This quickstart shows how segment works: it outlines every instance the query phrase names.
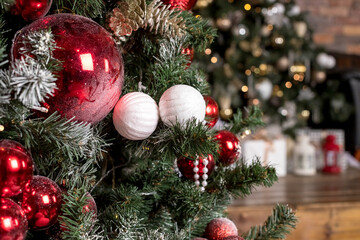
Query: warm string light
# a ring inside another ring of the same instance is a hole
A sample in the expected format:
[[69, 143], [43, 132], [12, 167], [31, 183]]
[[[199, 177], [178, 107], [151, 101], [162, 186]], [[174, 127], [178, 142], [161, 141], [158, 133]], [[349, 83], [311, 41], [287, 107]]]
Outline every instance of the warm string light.
[[216, 62], [217, 64], [218, 59], [216, 57], [212, 57], [211, 60], [211, 62], [215, 64]]
[[213, 51], [209, 48], [207, 48], [206, 50], [205, 48], [205, 53], [206, 55], [210, 55], [212, 52]]
[[247, 3], [247, 4], [244, 5], [244, 9], [247, 11], [250, 11], [251, 9], [251, 5]]
[[0, 123], [0, 132], [4, 131], [5, 129], [4, 125], [1, 125]]

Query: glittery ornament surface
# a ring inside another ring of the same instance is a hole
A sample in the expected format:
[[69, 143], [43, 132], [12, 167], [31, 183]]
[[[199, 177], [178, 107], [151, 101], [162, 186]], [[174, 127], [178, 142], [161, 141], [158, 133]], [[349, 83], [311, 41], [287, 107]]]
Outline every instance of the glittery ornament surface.
[[219, 116], [219, 112], [218, 105], [214, 99], [212, 97], [208, 96], [204, 96], [205, 104], [206, 104], [205, 117], [205, 121], [206, 121], [208, 126], [211, 127], [212, 127], [217, 123]]
[[113, 108], [120, 97], [124, 74], [123, 60], [110, 34], [102, 27], [90, 19], [80, 16], [68, 14], [55, 14], [43, 18], [36, 21], [19, 31], [14, 41], [12, 49], [13, 56], [17, 59], [21, 57], [19, 53], [19, 48], [23, 46], [22, 42], [26, 34], [31, 31], [50, 28], [55, 38], [56, 45], [60, 48], [53, 52], [55, 58], [62, 62], [62, 69], [58, 74], [59, 76], [56, 82], [58, 89], [53, 96], [46, 100], [45, 106], [49, 109], [49, 114], [57, 111], [64, 117], [70, 118], [74, 117], [77, 120], [92, 123], [96, 123], [102, 120]]
[[[194, 180], [194, 174], [195, 174], [193, 170], [195, 166], [194, 163], [194, 159], [185, 157], [181, 157], [177, 160], [177, 164], [180, 171], [186, 178]], [[206, 166], [208, 170], [207, 175], [210, 175], [214, 169], [215, 165], [215, 162], [213, 157], [210, 153], [206, 159], [207, 161], [208, 159], [208, 163]], [[197, 159], [199, 162], [198, 166], [199, 170], [197, 174], [201, 177], [203, 176], [204, 172], [203, 173], [204, 167], [203, 158], [200, 157]]]
[[236, 225], [230, 220], [226, 218], [215, 218], [209, 222], [205, 230], [205, 237], [209, 239], [210, 240], [222, 240], [226, 238], [227, 237], [231, 237], [238, 236], [238, 231]]
[[240, 155], [241, 151], [241, 149], [238, 138], [237, 139], [236, 135], [229, 131], [225, 130], [219, 130], [215, 137], [218, 142], [220, 146], [219, 155], [219, 160], [222, 164], [227, 165], [233, 164], [233, 163], [237, 161]]
[[52, 0], [16, 0], [14, 5], [11, 10], [12, 14], [17, 15], [21, 15], [24, 20], [27, 21], [33, 21], [45, 16], [48, 12], [51, 6], [52, 2]]
[[55, 182], [48, 178], [40, 176], [34, 176], [30, 184], [25, 190], [23, 194], [22, 204], [21, 205], [26, 214], [29, 223], [29, 227], [34, 230], [40, 230], [48, 228], [56, 222], [59, 215], [61, 211], [61, 190]]
[[25, 186], [29, 184], [33, 175], [33, 162], [31, 157], [28, 151], [19, 143], [15, 141], [9, 140], [0, 140], [0, 197], [9, 197], [14, 196], [22, 192]]
[[0, 240], [21, 240], [25, 239], [28, 225], [25, 214], [21, 207], [13, 201], [9, 199], [5, 198], [0, 198]]
[[195, 4], [197, 0], [162, 0], [162, 2], [166, 5], [171, 5], [171, 9], [176, 8], [178, 8], [182, 10], [190, 10]]

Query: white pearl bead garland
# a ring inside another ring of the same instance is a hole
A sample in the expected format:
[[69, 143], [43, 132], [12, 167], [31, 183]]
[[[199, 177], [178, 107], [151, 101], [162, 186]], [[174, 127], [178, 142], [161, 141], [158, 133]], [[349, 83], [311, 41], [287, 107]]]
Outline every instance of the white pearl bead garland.
[[[208, 174], [208, 170], [207, 166], [209, 162], [207, 159], [203, 159], [202, 161], [203, 165], [204, 165], [202, 179], [204, 180], [201, 182], [201, 186], [202, 185], [200, 189], [201, 191], [205, 191], [205, 187], [207, 186], [207, 181], [208, 177], [207, 172]], [[198, 164], [199, 166], [199, 160], [194, 160], [194, 166], [193, 171], [195, 174], [194, 173], [195, 184], [198, 188], [200, 185], [200, 180], [199, 182], [200, 176], [198, 173], [199, 171]]]

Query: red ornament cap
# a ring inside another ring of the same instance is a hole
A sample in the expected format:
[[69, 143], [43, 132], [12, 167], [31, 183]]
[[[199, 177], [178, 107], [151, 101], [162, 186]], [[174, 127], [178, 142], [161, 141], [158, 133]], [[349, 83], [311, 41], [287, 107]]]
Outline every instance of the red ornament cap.
[[[177, 164], [180, 171], [186, 178], [191, 179], [195, 181], [194, 177], [194, 173], [195, 174], [193, 170], [195, 166], [193, 158], [184, 157], [180, 157], [177, 161]], [[205, 158], [208, 162], [206, 166], [208, 170], [207, 175], [210, 175], [214, 169], [215, 165], [215, 162], [213, 157], [210, 153], [207, 158]], [[201, 179], [204, 173], [204, 166], [205, 168], [204, 162], [204, 158], [198, 157], [199, 164], [197, 166], [199, 170], [197, 173]]]
[[28, 226], [26, 216], [24, 212], [18, 204], [11, 200], [6, 198], [0, 198], [0, 240], [22, 240], [26, 238], [26, 234]]
[[171, 5], [170, 9], [178, 8], [182, 10], [189, 10], [194, 6], [197, 1], [198, 0], [162, 0], [162, 2], [166, 5]]
[[21, 15], [24, 20], [27, 21], [33, 21], [45, 16], [48, 12], [51, 6], [52, 2], [52, 0], [16, 0], [15, 4], [12, 8], [11, 10], [12, 14], [17, 15]]
[[56, 82], [57, 88], [53, 96], [46, 100], [46, 104], [44, 104], [49, 110], [48, 115], [56, 111], [61, 115], [69, 119], [74, 117], [74, 120], [88, 122], [93, 124], [102, 120], [113, 108], [119, 99], [123, 83], [124, 73], [123, 61], [118, 49], [113, 39], [109, 33], [97, 23], [88, 18], [70, 14], [57, 14], [50, 15], [36, 21], [19, 31], [14, 41], [12, 48], [13, 59], [21, 59], [20, 49], [23, 45], [23, 40], [28, 33], [38, 30], [51, 29], [55, 39], [55, 43], [59, 48], [53, 52], [54, 58], [62, 62], [62, 70], [56, 74], [59, 76]]
[[214, 99], [210, 96], [205, 95], [204, 98], [206, 106], [205, 115], [205, 121], [208, 123], [206, 123], [209, 127], [213, 127], [217, 122], [219, 117], [219, 110], [218, 105]]
[[238, 231], [236, 225], [230, 220], [226, 218], [215, 218], [209, 222], [205, 230], [205, 232], [204, 236], [210, 240], [222, 240], [228, 237], [238, 236]]
[[235, 134], [229, 131], [225, 130], [220, 130], [215, 137], [215, 138], [218, 142], [220, 147], [219, 152], [219, 162], [227, 166], [228, 165], [232, 164], [237, 161], [240, 155], [241, 151], [241, 147], [238, 139]]
[[19, 143], [15, 141], [9, 140], [0, 140], [0, 197], [11, 197], [17, 195], [23, 191], [25, 187], [29, 184], [32, 178], [33, 174], [33, 161], [31, 157], [29, 152]]
[[29, 223], [29, 227], [34, 230], [40, 230], [48, 228], [56, 222], [57, 218], [61, 211], [61, 203], [62, 199], [61, 194], [61, 190], [55, 182], [48, 178], [41, 176], [34, 176], [30, 184], [25, 190], [23, 194], [22, 204], [21, 205], [26, 214]]

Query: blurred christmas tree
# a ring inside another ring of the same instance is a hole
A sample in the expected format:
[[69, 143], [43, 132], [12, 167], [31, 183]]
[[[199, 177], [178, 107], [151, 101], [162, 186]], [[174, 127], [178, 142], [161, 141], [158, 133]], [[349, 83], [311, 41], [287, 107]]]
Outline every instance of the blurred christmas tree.
[[[223, 218], [226, 207], [234, 197], [246, 197], [257, 184], [270, 187], [277, 179], [274, 167], [262, 165], [260, 161], [247, 165], [239, 159], [240, 147], [237, 136], [262, 124], [259, 108], [250, 108], [243, 117], [241, 111], [235, 113], [233, 121], [220, 130], [212, 128], [218, 119], [217, 104], [208, 96], [209, 88], [204, 73], [191, 66], [191, 52], [204, 52], [214, 39], [215, 31], [203, 20], [187, 11], [196, 1], [163, 1], [172, 5], [166, 6], [159, 0], [149, 1], [144, 0], [104, 1], [39, 0], [13, 1], [1, 1], [0, 77], [0, 239], [181, 239], [203, 236], [209, 239], [241, 239], [240, 234], [246, 239], [282, 239], [296, 223], [294, 213], [286, 206], [278, 205], [264, 225], [251, 228], [248, 233], [238, 233], [236, 227], [230, 220]], [[61, 13], [67, 10], [75, 14]]]
[[[322, 121], [322, 110], [331, 111], [335, 115], [349, 116], [351, 110], [343, 95], [337, 91], [338, 80], [334, 82], [326, 82], [326, 70], [335, 67], [335, 59], [313, 43], [311, 30], [307, 22], [306, 17], [294, 0], [249, 0], [245, 1], [221, 0], [199, 0], [197, 4], [197, 11], [203, 17], [210, 20], [219, 30], [217, 39], [213, 45], [204, 51], [208, 56], [202, 59], [210, 73], [209, 77], [214, 87], [214, 95], [219, 101], [223, 119], [227, 119], [231, 117], [233, 109], [243, 106], [259, 105], [270, 122], [281, 123], [284, 129], [291, 129], [305, 124], [310, 116], [314, 122]], [[342, 107], [334, 106], [325, 110], [323, 102], [329, 100], [335, 102]], [[328, 92], [338, 92], [329, 96]]]

